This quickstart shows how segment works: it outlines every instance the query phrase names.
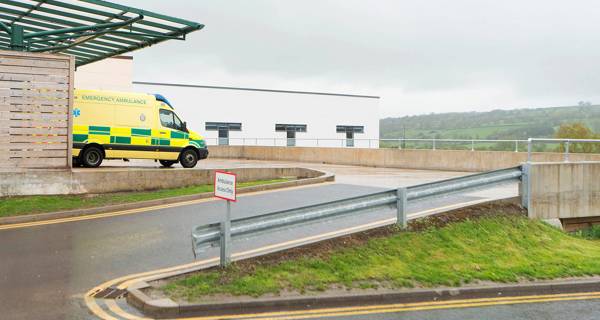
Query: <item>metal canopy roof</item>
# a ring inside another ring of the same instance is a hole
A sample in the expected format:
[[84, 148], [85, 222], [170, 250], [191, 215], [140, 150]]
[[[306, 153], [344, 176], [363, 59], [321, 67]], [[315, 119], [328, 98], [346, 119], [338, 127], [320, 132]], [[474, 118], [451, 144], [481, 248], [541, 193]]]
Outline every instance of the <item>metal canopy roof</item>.
[[109, 57], [122, 54], [152, 45], [170, 39], [185, 40], [186, 34], [201, 29], [205, 25], [148, 11], [99, 0], [0, 0], [0, 49], [36, 52], [63, 53], [75, 56], [77, 67]]

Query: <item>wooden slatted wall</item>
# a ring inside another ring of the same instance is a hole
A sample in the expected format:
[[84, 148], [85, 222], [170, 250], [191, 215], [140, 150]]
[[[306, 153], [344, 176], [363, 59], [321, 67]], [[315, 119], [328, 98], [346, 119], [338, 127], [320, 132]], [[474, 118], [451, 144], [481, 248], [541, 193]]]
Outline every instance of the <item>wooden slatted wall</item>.
[[46, 54], [6, 51], [0, 50], [0, 169], [41, 168], [71, 168], [72, 128], [72, 117], [74, 62], [73, 57], [65, 55]]

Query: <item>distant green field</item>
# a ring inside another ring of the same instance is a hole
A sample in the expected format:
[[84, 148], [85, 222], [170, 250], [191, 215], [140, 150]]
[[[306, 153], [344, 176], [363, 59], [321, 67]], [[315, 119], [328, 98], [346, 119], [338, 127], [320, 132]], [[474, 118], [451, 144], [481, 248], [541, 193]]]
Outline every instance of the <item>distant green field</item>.
[[570, 123], [581, 122], [596, 132], [600, 132], [600, 106], [578, 106], [574, 107], [563, 107], [528, 109], [498, 110], [487, 112], [465, 112], [432, 114], [380, 119], [380, 138], [419, 138], [474, 139], [526, 139], [530, 137], [552, 137], [556, 129], [563, 123]]
[[[493, 134], [499, 133], [508, 129], [527, 128], [528, 124], [516, 124], [512, 125], [491, 126], [483, 127], [463, 128], [431, 130], [419, 129], [406, 130], [406, 137], [435, 137], [440, 136], [444, 138], [452, 138], [456, 139], [461, 138], [467, 138], [484, 139]], [[386, 134], [387, 137], [403, 137], [403, 132], [391, 132]]]

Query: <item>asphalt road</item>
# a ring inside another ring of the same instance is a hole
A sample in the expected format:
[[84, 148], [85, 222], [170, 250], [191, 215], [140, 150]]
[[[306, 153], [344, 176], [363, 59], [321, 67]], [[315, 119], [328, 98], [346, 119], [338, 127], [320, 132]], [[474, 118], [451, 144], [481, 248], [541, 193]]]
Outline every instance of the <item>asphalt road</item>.
[[[481, 320], [530, 320], [534, 319], [539, 320], [596, 320], [600, 318], [600, 300], [582, 300], [578, 301], [558, 301], [542, 303], [519, 304], [492, 306], [449, 309], [443, 309], [424, 311], [415, 311], [391, 313], [374, 313], [366, 315], [356, 316], [328, 317], [325, 319], [338, 320], [362, 320], [366, 319], [373, 320]], [[323, 319], [323, 317], [318, 317], [313, 319]]]
[[[207, 201], [198, 204], [105, 218], [13, 229], [0, 230], [0, 319], [93, 319], [83, 302], [83, 293], [99, 283], [125, 275], [193, 262], [189, 234], [192, 226], [219, 221], [224, 212], [224, 201]], [[322, 186], [302, 188], [244, 196], [232, 208], [232, 218], [250, 216], [363, 194], [379, 190], [372, 186], [341, 184], [331, 184]], [[233, 251], [239, 251], [337, 229], [393, 216], [394, 212], [374, 212], [350, 219], [342, 219], [331, 223], [285, 231], [270, 237], [236, 243]], [[409, 208], [409, 213], [451, 204], [481, 199], [483, 195], [466, 195], [425, 202]], [[206, 252], [205, 257], [214, 256], [215, 252]], [[373, 181], [366, 177], [362, 181]]]
[[[193, 261], [190, 244], [190, 231], [193, 225], [217, 222], [223, 213], [224, 201], [211, 201], [199, 204], [107, 218], [0, 231], [0, 293], [0, 310], [7, 311], [10, 319], [59, 319], [66, 318], [77, 319], [88, 314], [87, 310], [72, 301], [78, 300], [76, 295], [81, 294], [98, 283], [123, 275], [186, 263]], [[321, 187], [300, 189], [243, 197], [233, 206], [232, 217], [250, 216], [267, 211], [282, 209], [355, 195], [371, 191], [368, 187], [340, 185], [330, 185]]]

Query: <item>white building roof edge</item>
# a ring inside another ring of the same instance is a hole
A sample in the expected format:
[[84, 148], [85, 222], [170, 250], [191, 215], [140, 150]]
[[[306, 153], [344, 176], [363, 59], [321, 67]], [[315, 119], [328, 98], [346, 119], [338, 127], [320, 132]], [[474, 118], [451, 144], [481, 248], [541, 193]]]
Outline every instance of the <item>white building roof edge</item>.
[[139, 85], [164, 86], [196, 88], [208, 89], [231, 90], [254, 91], [263, 92], [283, 93], [292, 94], [324, 95], [329, 96], [336, 96], [358, 98], [380, 99], [379, 96], [337, 93], [315, 92], [305, 91], [283, 90], [270, 89], [237, 87], [217, 86], [199, 85], [191, 84], [169, 83], [150, 82], [140, 81], [132, 81], [132, 84]]

